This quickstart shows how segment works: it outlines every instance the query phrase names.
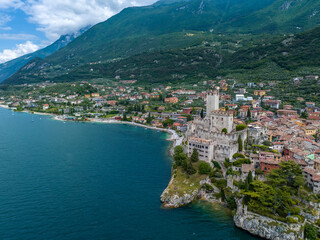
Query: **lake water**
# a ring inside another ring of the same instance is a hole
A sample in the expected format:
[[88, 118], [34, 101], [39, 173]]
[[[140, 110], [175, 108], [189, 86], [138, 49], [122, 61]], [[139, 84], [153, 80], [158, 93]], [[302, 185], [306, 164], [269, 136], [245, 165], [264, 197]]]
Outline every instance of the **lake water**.
[[0, 240], [60, 240], [151, 239], [222, 239], [256, 239], [245, 232], [234, 227], [231, 217], [222, 210], [214, 210], [206, 204], [197, 203], [181, 209], [169, 210], [161, 208], [160, 197], [170, 178], [171, 160], [168, 155], [169, 142], [164, 139], [168, 136], [164, 133], [125, 125], [117, 125], [63, 122], [53, 120], [48, 117], [23, 113], [14, 113], [5, 109], [0, 109]]

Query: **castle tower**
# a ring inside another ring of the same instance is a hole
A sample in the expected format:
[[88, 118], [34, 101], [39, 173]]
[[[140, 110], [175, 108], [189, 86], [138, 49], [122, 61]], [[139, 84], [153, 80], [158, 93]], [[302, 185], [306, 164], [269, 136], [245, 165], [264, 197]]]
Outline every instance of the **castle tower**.
[[207, 116], [210, 116], [212, 111], [220, 110], [219, 109], [219, 89], [215, 90], [213, 90], [208, 92], [207, 97], [206, 110]]

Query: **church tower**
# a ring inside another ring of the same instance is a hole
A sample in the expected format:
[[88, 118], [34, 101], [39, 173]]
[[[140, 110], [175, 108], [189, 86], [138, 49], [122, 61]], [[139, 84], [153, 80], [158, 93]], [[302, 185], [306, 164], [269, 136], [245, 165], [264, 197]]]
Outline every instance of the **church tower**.
[[207, 116], [210, 116], [212, 112], [212, 111], [216, 111], [219, 110], [219, 89], [215, 90], [213, 90], [208, 92], [207, 96], [206, 111]]

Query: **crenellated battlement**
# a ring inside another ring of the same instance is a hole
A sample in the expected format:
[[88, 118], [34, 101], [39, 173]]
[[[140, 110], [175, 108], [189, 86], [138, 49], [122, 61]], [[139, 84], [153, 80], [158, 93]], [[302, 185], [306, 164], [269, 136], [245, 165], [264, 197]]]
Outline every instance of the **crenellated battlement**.
[[212, 116], [222, 116], [231, 117], [233, 116], [233, 112], [232, 111], [228, 111], [216, 110], [217, 111], [213, 111], [211, 112]]
[[211, 96], [216, 95], [220, 96], [219, 95], [219, 90], [217, 89], [212, 90], [208, 91], [207, 95]]

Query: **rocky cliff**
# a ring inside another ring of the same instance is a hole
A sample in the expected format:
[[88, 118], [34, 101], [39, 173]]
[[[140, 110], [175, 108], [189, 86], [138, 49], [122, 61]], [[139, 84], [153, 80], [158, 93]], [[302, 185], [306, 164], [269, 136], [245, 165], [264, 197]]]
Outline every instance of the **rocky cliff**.
[[276, 240], [291, 240], [304, 239], [304, 233], [302, 224], [289, 224], [285, 223], [269, 218], [256, 214], [247, 211], [245, 207], [242, 208], [238, 206], [238, 210], [234, 217], [234, 222], [237, 227], [247, 231], [254, 235], [258, 236], [265, 239]]

